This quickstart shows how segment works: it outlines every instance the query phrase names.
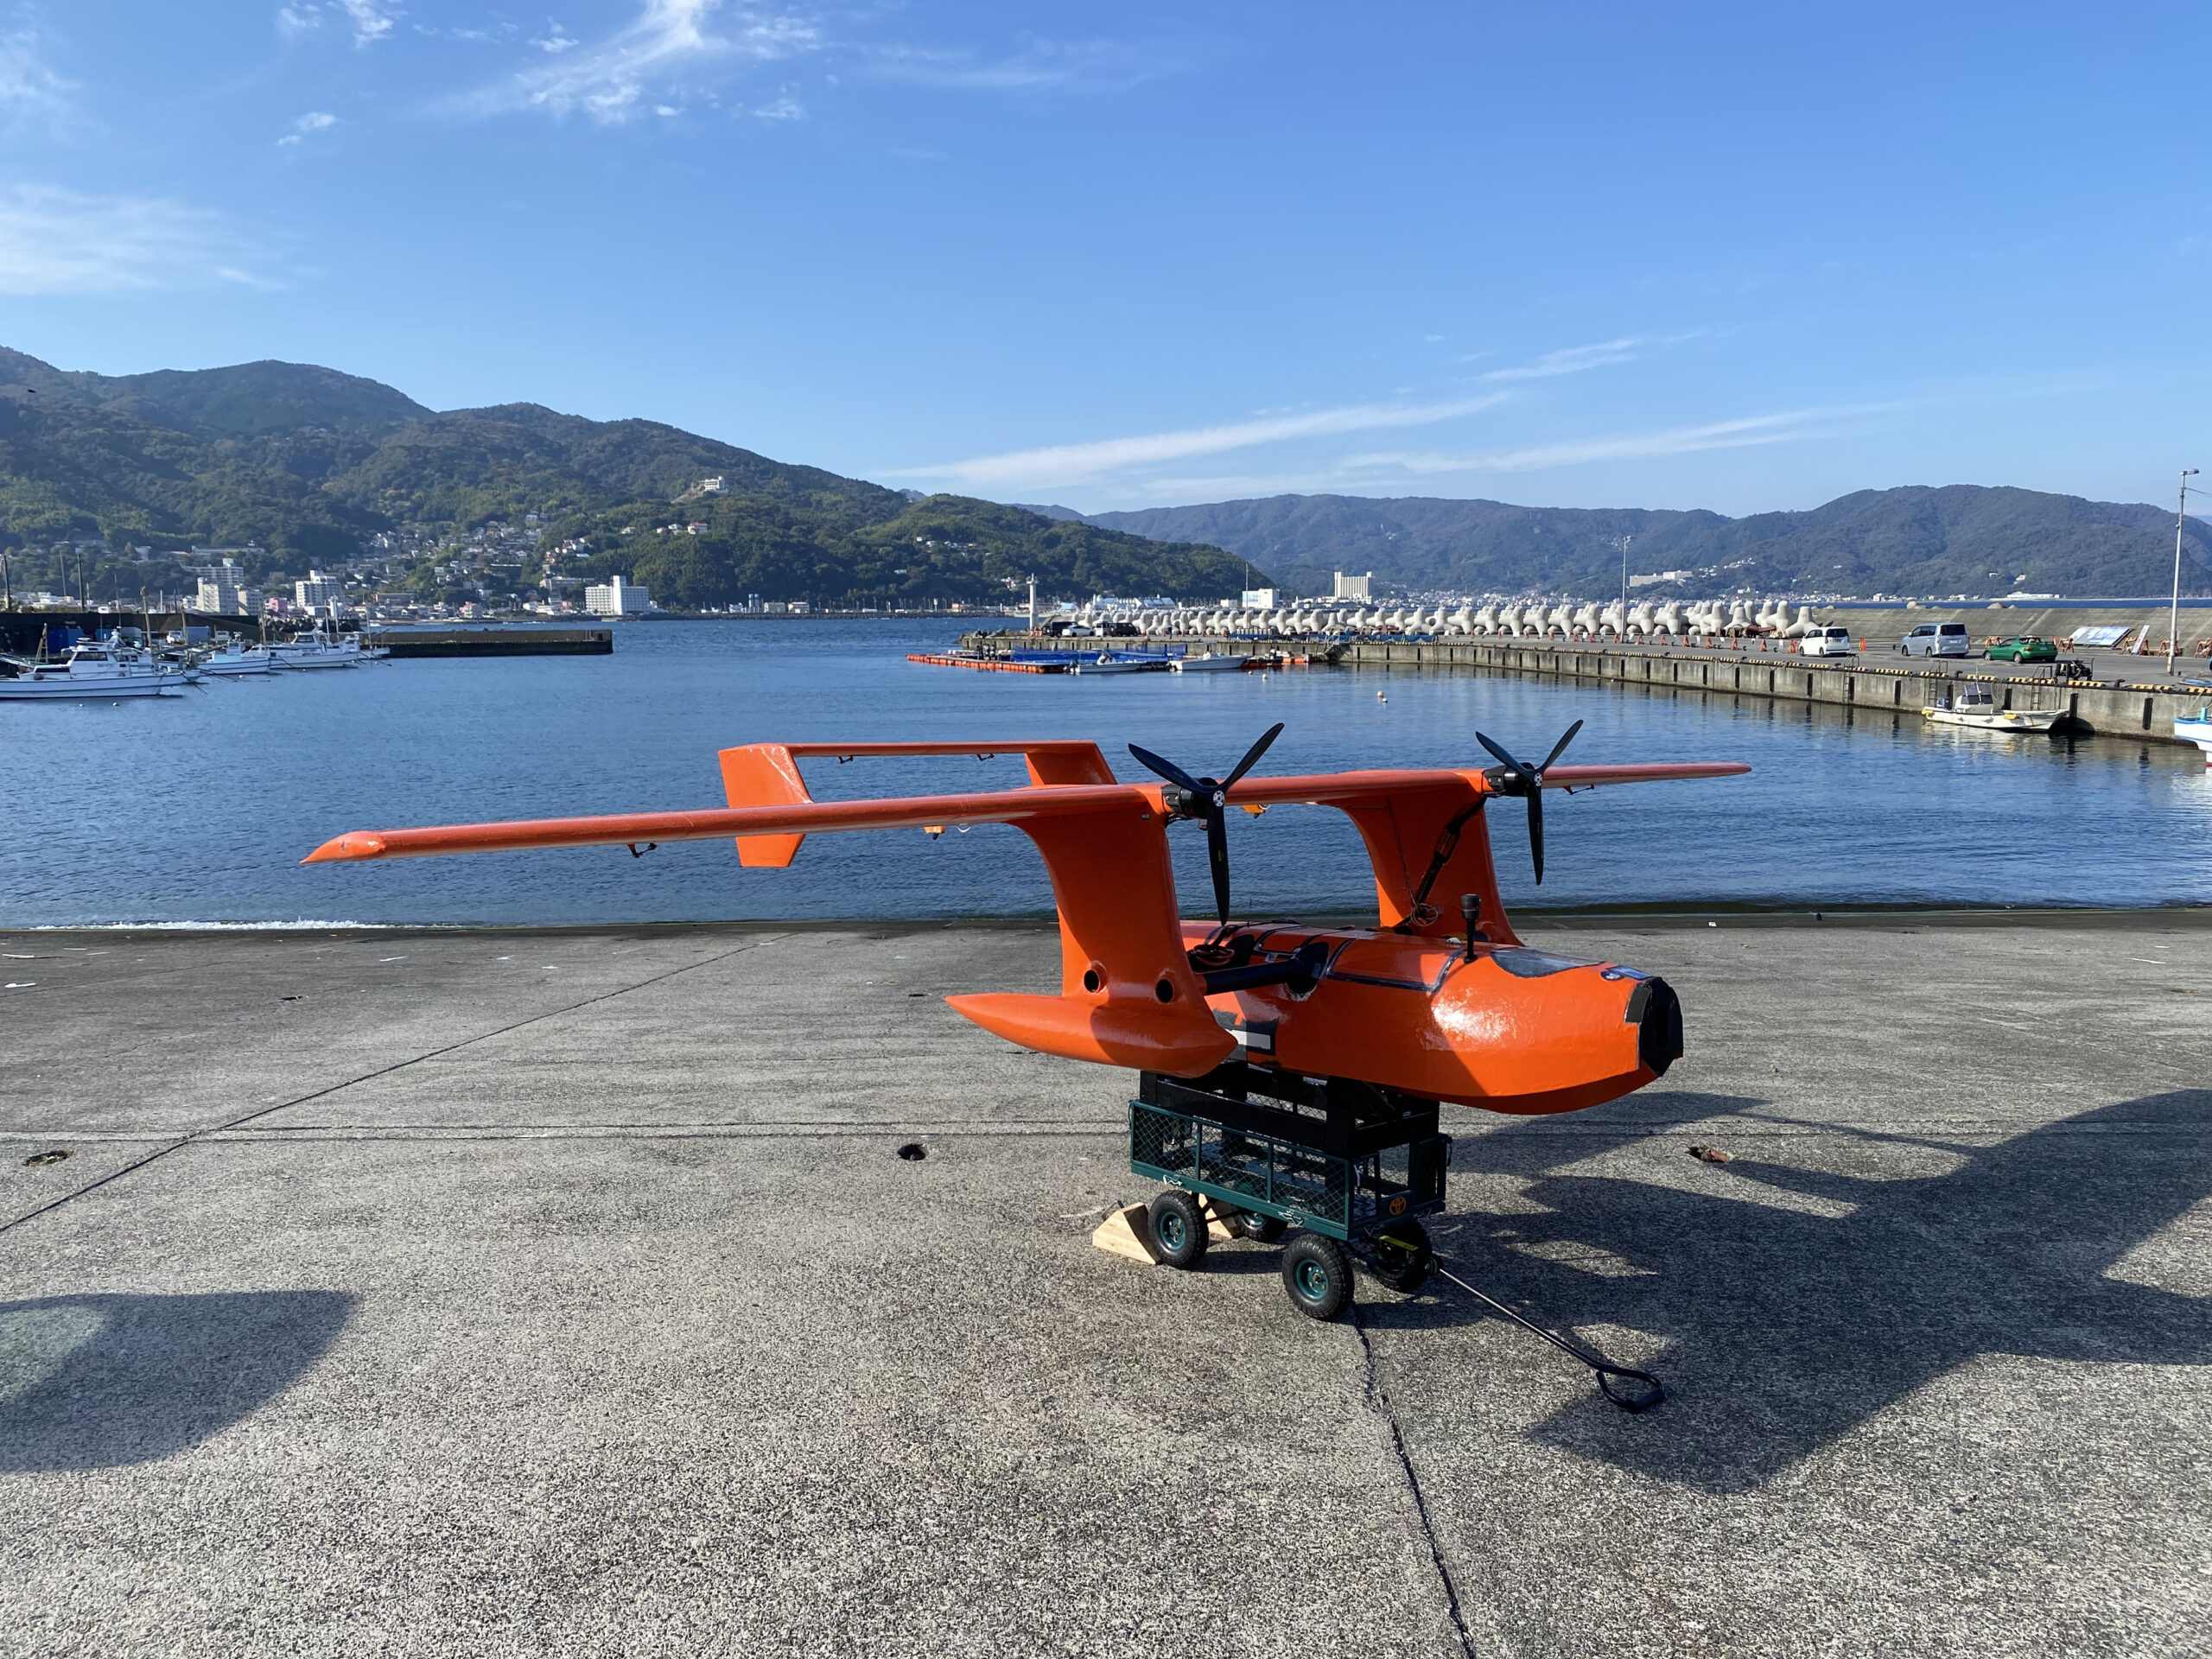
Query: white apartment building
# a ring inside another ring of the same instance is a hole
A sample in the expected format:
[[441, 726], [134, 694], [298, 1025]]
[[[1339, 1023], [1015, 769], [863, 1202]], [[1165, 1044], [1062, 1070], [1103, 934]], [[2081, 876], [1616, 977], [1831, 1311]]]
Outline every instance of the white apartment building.
[[1372, 570], [1361, 575], [1352, 575], [1340, 571], [1334, 573], [1332, 597], [1337, 600], [1355, 600], [1365, 601], [1371, 598]]
[[227, 559], [221, 566], [210, 569], [199, 577], [194, 609], [203, 614], [238, 615], [258, 614], [264, 598], [259, 591], [245, 584], [244, 570]]
[[588, 586], [585, 591], [585, 608], [593, 614], [606, 617], [646, 614], [652, 608], [647, 588], [628, 584], [618, 573], [607, 584]]
[[326, 575], [318, 570], [311, 570], [309, 578], [294, 582], [295, 603], [305, 609], [314, 610], [341, 601], [344, 594], [343, 579]]

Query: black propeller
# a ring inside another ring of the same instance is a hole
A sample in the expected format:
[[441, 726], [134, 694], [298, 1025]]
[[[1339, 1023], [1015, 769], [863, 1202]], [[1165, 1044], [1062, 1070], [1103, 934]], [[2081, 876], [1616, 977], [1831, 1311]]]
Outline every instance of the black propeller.
[[1279, 721], [1262, 734], [1224, 779], [1195, 778], [1166, 760], [1132, 743], [1129, 752], [1138, 762], [1169, 783], [1162, 797], [1171, 817], [1205, 821], [1210, 864], [1220, 923], [1226, 926], [1230, 912], [1230, 891], [1225, 817], [1227, 791], [1259, 760], [1284, 728]]
[[1478, 742], [1503, 764], [1486, 773], [1493, 788], [1498, 794], [1526, 797], [1528, 803], [1529, 827], [1535, 880], [1541, 886], [1544, 869], [1541, 797], [1543, 777], [1580, 730], [1584, 722], [1579, 719], [1565, 732], [1545, 760], [1536, 766], [1518, 760], [1478, 730], [1475, 734]]

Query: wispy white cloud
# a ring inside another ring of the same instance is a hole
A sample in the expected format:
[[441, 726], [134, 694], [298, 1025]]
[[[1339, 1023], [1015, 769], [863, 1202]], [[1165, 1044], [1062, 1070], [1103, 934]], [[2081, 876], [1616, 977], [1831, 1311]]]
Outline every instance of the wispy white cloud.
[[1469, 415], [1505, 400], [1503, 392], [1439, 404], [1360, 405], [1264, 417], [1236, 423], [1033, 449], [905, 470], [893, 475], [943, 478], [977, 489], [1007, 489], [1078, 482], [1134, 467], [1239, 449], [1285, 440], [1427, 424]]
[[401, 11], [401, 8], [385, 0], [338, 0], [353, 24], [355, 46], [366, 46], [390, 35]]
[[1345, 456], [1338, 465], [1346, 471], [1390, 471], [1409, 474], [1532, 472], [1611, 461], [1648, 459], [1713, 450], [1805, 441], [1834, 435], [1839, 423], [1893, 411], [1907, 406], [1901, 403], [1802, 410], [1665, 429], [1564, 441], [1487, 453], [1389, 452]]
[[280, 35], [288, 40], [300, 40], [327, 23], [350, 24], [354, 45], [361, 48], [389, 37], [404, 10], [391, 0], [289, 0], [276, 10], [276, 26]]
[[563, 44], [547, 62], [525, 68], [449, 105], [455, 113], [480, 118], [515, 111], [539, 111], [559, 117], [579, 112], [598, 124], [618, 124], [645, 112], [678, 107], [677, 97], [687, 83], [738, 73], [750, 67], [817, 51], [823, 45], [820, 29], [811, 20], [794, 14], [733, 9], [721, 29], [711, 27], [720, 0], [645, 0], [642, 12], [629, 26], [596, 44]]
[[282, 285], [254, 267], [254, 248], [264, 239], [231, 218], [168, 199], [141, 197], [92, 197], [48, 186], [0, 186], [0, 293], [21, 296], [126, 293], [227, 285], [269, 289]]
[[1634, 338], [1623, 339], [1554, 351], [1529, 364], [1490, 370], [1476, 378], [1486, 382], [1508, 382], [1539, 379], [1575, 373], [1634, 359], [1643, 341]]
[[48, 63], [41, 33], [27, 11], [19, 27], [0, 35], [0, 121], [11, 124], [31, 121], [54, 126], [67, 126], [77, 119], [79, 84], [60, 75]]
[[969, 49], [893, 45], [866, 48], [860, 54], [864, 71], [877, 79], [951, 90], [1013, 91], [1051, 90], [1119, 91], [1185, 67], [1182, 57], [1160, 48], [1109, 40], [1065, 41], [1036, 38], [1012, 54], [994, 57]]
[[310, 111], [300, 117], [295, 123], [294, 130], [277, 140], [278, 146], [296, 146], [301, 143], [305, 136], [327, 130], [338, 123], [338, 117], [327, 111]]
[[550, 55], [556, 55], [573, 48], [580, 43], [576, 39], [568, 36], [563, 26], [556, 21], [549, 20], [548, 34], [544, 36], [532, 38], [529, 44]]

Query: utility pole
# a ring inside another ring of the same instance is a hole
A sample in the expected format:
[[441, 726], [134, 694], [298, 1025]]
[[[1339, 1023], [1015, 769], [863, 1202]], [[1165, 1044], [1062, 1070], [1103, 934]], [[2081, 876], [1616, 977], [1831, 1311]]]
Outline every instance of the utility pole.
[[2189, 477], [2197, 474], [2198, 469], [2190, 467], [2180, 472], [2180, 493], [2177, 510], [2172, 594], [2170, 615], [2170, 633], [2167, 655], [2167, 669], [2170, 677], [2174, 674], [2178, 629], [2178, 588], [2183, 549], [2183, 538]]
[[1625, 632], [1628, 615], [1627, 600], [1629, 576], [1629, 552], [1634, 536], [1627, 535], [1618, 538], [1622, 555], [1622, 570], [1620, 593], [1620, 609], [1619, 638], [1624, 644], [1626, 637]]
[[1036, 579], [1033, 573], [1028, 577], [1028, 598], [1027, 602], [1028, 620], [1028, 632], [1033, 635], [1037, 632], [1037, 613]]

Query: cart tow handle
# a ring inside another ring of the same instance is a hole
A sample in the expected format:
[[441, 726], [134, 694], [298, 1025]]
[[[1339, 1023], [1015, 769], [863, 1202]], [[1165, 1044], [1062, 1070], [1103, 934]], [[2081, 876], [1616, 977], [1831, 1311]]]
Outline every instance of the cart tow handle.
[[[1440, 1264], [1434, 1271], [1484, 1305], [1573, 1357], [1591, 1370], [1601, 1392], [1611, 1402], [1632, 1414], [1654, 1408], [1668, 1398], [1666, 1389], [1656, 1376], [1643, 1370], [1616, 1365], [1575, 1341], [1538, 1325], [1510, 1307], [1491, 1297]], [[1622, 1391], [1614, 1379], [1624, 1379], [1644, 1385], [1640, 1391]]]

